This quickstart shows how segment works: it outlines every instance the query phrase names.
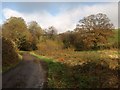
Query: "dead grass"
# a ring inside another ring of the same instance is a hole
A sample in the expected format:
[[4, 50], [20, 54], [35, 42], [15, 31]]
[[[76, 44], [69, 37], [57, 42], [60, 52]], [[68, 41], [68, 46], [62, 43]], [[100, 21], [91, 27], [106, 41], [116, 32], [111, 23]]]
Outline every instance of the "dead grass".
[[[48, 87], [51, 88], [118, 88], [118, 72], [117, 74], [118, 68], [118, 62], [119, 58], [112, 58], [108, 55], [117, 55], [117, 51], [108, 50], [96, 51], [83, 51], [77, 52], [70, 50], [58, 50], [60, 51], [56, 51], [44, 53], [39, 53], [39, 51], [34, 52], [35, 55], [35, 53], [37, 54], [36, 56], [40, 58], [41, 58], [42, 55], [44, 55], [44, 58], [40, 59], [46, 61], [48, 65]], [[48, 58], [50, 59], [45, 59]]]
[[93, 51], [79, 51], [79, 52], [71, 50], [57, 50], [55, 51], [50, 52], [48, 51], [43, 53], [42, 51], [37, 51], [34, 53], [40, 54], [38, 55], [45, 56], [51, 58], [52, 58], [57, 61], [63, 63], [73, 66], [76, 65], [81, 65], [88, 62], [93, 61], [91, 62], [102, 63], [100, 64], [104, 63], [108, 64], [111, 69], [114, 69], [118, 67], [118, 59], [119, 61], [118, 55], [118, 51], [116, 50], [109, 50]]

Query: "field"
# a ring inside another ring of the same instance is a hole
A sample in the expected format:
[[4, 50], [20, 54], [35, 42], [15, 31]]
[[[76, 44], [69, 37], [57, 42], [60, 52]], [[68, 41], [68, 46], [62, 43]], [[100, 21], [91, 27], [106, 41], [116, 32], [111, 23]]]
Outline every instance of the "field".
[[60, 50], [62, 51], [50, 52], [48, 54], [48, 50], [45, 54], [45, 52], [40, 53], [40, 51], [31, 52], [31, 54], [47, 62], [48, 66], [48, 87], [51, 88], [109, 88], [118, 87], [118, 74], [117, 70], [119, 69], [118, 62], [119, 58], [118, 57], [118, 52], [115, 50], [110, 50], [92, 51], [83, 51], [77, 52], [70, 50]]

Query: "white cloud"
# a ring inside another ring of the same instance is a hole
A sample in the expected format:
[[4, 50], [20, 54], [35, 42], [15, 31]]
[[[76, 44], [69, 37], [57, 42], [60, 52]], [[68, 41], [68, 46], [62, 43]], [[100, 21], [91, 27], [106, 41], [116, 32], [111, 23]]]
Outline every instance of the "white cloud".
[[3, 8], [3, 13], [5, 18], [7, 19], [11, 17], [12, 16], [22, 17], [24, 16], [20, 13], [16, 11], [11, 9], [5, 8], [4, 10]]
[[107, 3], [105, 4], [97, 4], [90, 6], [82, 6], [70, 9], [61, 10], [56, 16], [51, 15], [49, 12], [45, 11], [35, 12], [30, 14], [26, 13], [22, 13], [11, 9], [5, 8], [7, 9], [3, 9], [3, 14], [6, 19], [7, 19], [12, 16], [16, 16], [24, 18], [26, 22], [28, 22], [33, 21], [33, 20], [38, 22], [42, 28], [47, 28], [47, 27], [52, 25], [55, 26], [59, 33], [60, 32], [64, 32], [68, 30], [73, 30], [80, 19], [82, 19], [82, 18], [91, 14], [104, 13], [107, 15], [116, 27], [118, 26], [118, 8], [117, 3]]

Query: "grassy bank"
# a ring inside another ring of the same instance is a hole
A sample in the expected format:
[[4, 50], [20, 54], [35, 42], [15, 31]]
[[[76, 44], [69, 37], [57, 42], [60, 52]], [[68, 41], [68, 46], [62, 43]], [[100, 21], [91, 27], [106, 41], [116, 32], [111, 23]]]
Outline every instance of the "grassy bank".
[[67, 64], [73, 66], [77, 65], [81, 65], [90, 61], [98, 63], [102, 63], [101, 62], [108, 64], [108, 66], [112, 69], [116, 69], [114, 68], [118, 67], [118, 51], [116, 50], [107, 50], [91, 51], [78, 51], [80, 52], [69, 50], [60, 50], [56, 51], [51, 51], [53, 52], [49, 51], [44, 52], [40, 51], [42, 52], [38, 51], [35, 51], [35, 53], [41, 56], [45, 56], [51, 58], [55, 61], [56, 61]]
[[[102, 51], [88, 51], [78, 52], [74, 52], [70, 51], [72, 52], [62, 52], [64, 53], [57, 52], [52, 56], [53, 55], [47, 56], [42, 56], [39, 54], [34, 53], [32, 52], [31, 54], [42, 60], [46, 62], [48, 66], [48, 87], [51, 88], [103, 88], [101, 87], [107, 88], [114, 87], [118, 87], [118, 80], [117, 66], [117, 62], [115, 58], [113, 57], [108, 56], [108, 52]], [[116, 63], [113, 64], [114, 68], [112, 67], [110, 67], [110, 62], [113, 62], [113, 59]], [[117, 54], [117, 52], [109, 51], [109, 54], [111, 55]], [[58, 57], [58, 53], [59, 53], [60, 56]], [[56, 58], [57, 55], [58, 58]], [[59, 58], [61, 57], [62, 55], [62, 58]], [[107, 56], [104, 55], [106, 54]], [[102, 55], [104, 56], [99, 56]]]

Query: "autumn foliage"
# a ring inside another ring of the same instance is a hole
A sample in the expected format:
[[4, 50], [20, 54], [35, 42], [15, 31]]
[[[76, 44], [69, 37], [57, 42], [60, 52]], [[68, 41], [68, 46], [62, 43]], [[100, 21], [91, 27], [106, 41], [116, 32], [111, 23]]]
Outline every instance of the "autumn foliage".
[[5, 68], [9, 68], [10, 66], [19, 62], [18, 52], [17, 54], [16, 50], [15, 43], [14, 43], [11, 41], [3, 37], [2, 38], [2, 62], [3, 70]]

